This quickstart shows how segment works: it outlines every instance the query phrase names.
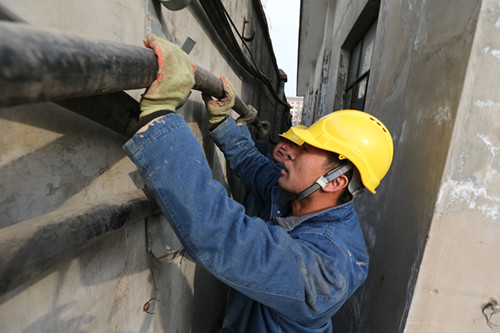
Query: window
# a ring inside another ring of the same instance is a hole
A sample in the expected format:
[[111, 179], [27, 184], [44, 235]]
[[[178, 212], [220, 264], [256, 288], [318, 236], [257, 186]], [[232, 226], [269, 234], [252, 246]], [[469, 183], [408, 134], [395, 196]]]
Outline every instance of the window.
[[367, 90], [370, 77], [371, 62], [374, 50], [378, 14], [380, 7], [380, 0], [368, 0], [364, 8], [361, 12], [351, 29], [342, 46], [340, 52], [339, 64], [334, 102], [334, 109], [351, 109], [364, 110], [367, 97]]
[[376, 27], [376, 20], [366, 33], [350, 52], [348, 71], [347, 79], [344, 91], [344, 100], [343, 102], [344, 108], [350, 109], [363, 110], [365, 105], [366, 94], [371, 66]]

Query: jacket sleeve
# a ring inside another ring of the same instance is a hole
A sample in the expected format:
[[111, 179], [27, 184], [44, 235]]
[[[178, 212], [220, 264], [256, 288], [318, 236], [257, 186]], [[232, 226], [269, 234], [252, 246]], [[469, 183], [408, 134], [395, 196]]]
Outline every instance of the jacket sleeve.
[[[262, 304], [268, 306], [289, 317], [297, 319], [312, 319], [330, 310], [346, 296], [346, 259], [342, 251], [336, 251], [336, 245], [332, 244], [333, 253], [325, 255], [324, 250], [314, 245], [314, 238], [319, 235], [305, 235], [303, 239], [293, 238], [281, 227], [269, 225], [259, 218], [246, 216], [242, 205], [229, 198], [223, 186], [212, 178], [211, 171], [201, 148], [183, 119], [178, 114], [170, 114], [151, 122], [124, 145], [124, 150], [137, 166], [144, 180], [187, 251], [192, 258], [224, 283]], [[249, 166], [243, 165], [241, 169], [250, 171]]]
[[271, 188], [276, 185], [278, 180], [281, 175], [281, 168], [270, 160], [270, 159], [259, 152], [249, 134], [248, 129], [242, 128], [236, 124], [232, 118], [228, 118], [210, 133], [211, 137], [223, 153], [231, 168], [246, 188], [264, 200], [270, 200]]
[[273, 161], [272, 153], [271, 155], [268, 151], [269, 142], [265, 141], [254, 141], [247, 125], [238, 125], [238, 126], [241, 130], [243, 136], [244, 136], [251, 142], [252, 142], [259, 152], [271, 161]]

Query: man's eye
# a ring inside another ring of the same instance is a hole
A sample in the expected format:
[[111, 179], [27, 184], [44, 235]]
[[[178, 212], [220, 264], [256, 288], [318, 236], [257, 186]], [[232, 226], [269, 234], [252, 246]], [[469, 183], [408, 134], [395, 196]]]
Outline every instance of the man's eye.
[[302, 149], [307, 152], [308, 152], [308, 150], [306, 146], [304, 145], [303, 144]]

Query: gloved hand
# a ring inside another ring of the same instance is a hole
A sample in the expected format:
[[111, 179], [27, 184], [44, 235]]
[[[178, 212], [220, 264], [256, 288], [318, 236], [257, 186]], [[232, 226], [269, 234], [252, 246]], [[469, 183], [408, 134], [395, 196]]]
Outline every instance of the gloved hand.
[[271, 127], [270, 123], [267, 121], [262, 121], [255, 125], [256, 129], [256, 130], [254, 134], [256, 136], [254, 137], [255, 141], [257, 141], [261, 142], [265, 141], [270, 131]]
[[175, 111], [176, 107], [186, 99], [195, 82], [194, 79], [194, 69], [187, 54], [176, 45], [152, 34], [148, 34], [144, 43], [145, 46], [153, 49], [158, 59], [158, 73], [156, 79], [141, 97], [140, 107], [141, 111], [140, 118], [159, 110], [164, 110]]
[[253, 106], [249, 105], [248, 106], [250, 112], [249, 114], [245, 116], [241, 116], [236, 120], [236, 124], [239, 125], [246, 125], [250, 124], [257, 118], [258, 112]]
[[211, 96], [205, 93], [202, 93], [202, 98], [206, 105], [206, 109], [208, 116], [209, 121], [213, 124], [217, 123], [225, 119], [226, 114], [228, 114], [234, 105], [236, 95], [235, 90], [231, 82], [227, 77], [221, 76], [220, 78], [223, 84], [224, 88], [224, 97], [219, 100], [213, 100]]

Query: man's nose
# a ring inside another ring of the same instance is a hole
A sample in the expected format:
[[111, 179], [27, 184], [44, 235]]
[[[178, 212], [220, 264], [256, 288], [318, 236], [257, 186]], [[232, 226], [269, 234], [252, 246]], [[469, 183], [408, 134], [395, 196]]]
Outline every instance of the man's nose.
[[286, 154], [290, 160], [294, 161], [297, 155], [298, 150], [296, 146], [288, 145], [287, 146], [286, 150]]

